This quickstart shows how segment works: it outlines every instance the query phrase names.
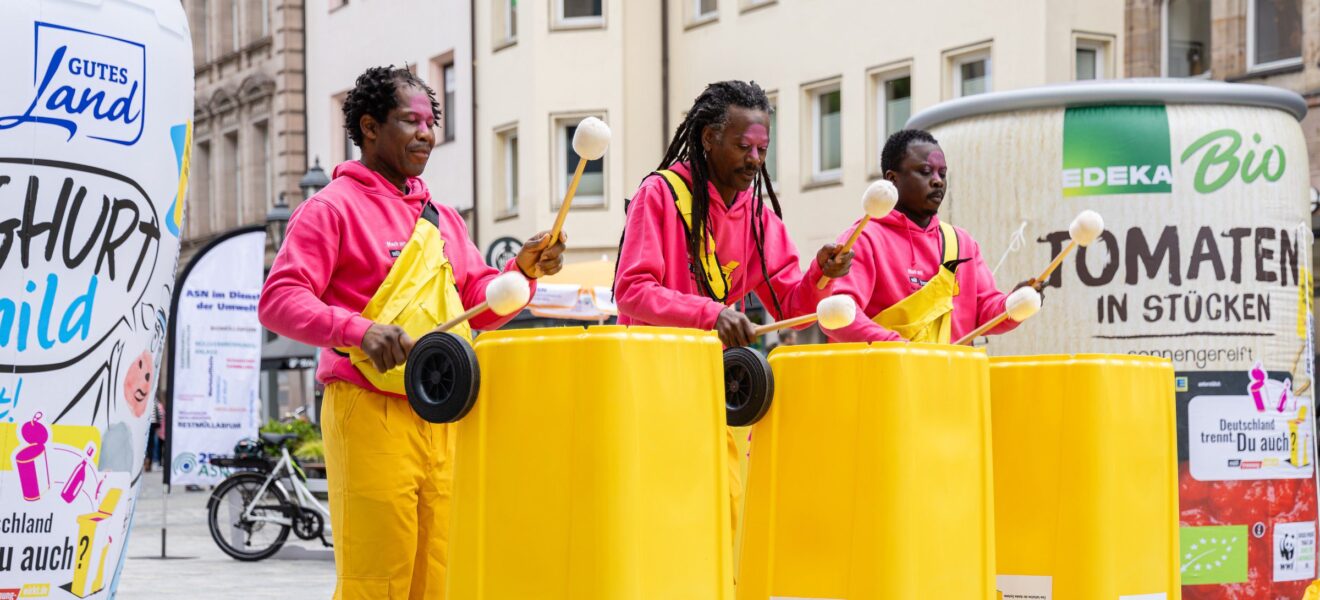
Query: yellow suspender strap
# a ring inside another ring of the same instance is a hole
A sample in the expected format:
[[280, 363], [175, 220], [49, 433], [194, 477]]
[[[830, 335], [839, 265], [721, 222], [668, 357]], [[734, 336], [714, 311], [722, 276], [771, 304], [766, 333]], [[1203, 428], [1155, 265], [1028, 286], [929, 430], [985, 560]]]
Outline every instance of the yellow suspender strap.
[[941, 221], [939, 227], [941, 235], [942, 257], [941, 264], [945, 264], [958, 259], [960, 251], [956, 231], [951, 224]]
[[[715, 243], [709, 232], [706, 232], [701, 260], [706, 276], [708, 285], [716, 301], [724, 302], [728, 293], [728, 283], [715, 251]], [[690, 232], [692, 227], [692, 194], [686, 182], [675, 172], [668, 170], [658, 170], [657, 174], [661, 175], [668, 185], [684, 224], [685, 230]]]

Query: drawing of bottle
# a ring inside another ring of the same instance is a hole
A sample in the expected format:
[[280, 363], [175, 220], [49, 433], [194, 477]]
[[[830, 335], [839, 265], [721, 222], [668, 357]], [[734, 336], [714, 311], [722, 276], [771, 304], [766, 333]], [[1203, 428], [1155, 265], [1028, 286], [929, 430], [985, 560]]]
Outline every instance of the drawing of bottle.
[[89, 461], [95, 452], [95, 445], [89, 444], [86, 451], [88, 459], [82, 460], [70, 475], [61, 493], [61, 498], [67, 503], [72, 503], [76, 497], [81, 491], [85, 482], [86, 478]]
[[1251, 384], [1249, 386], [1249, 392], [1255, 402], [1258, 412], [1265, 412], [1264, 390], [1267, 374], [1263, 369], [1261, 363], [1257, 362], [1250, 371]]
[[37, 412], [30, 422], [21, 425], [20, 433], [27, 445], [18, 452], [15, 458], [16, 468], [18, 472], [21, 490], [26, 501], [35, 501], [40, 499], [42, 492], [50, 487], [50, 479], [48, 457], [45, 444], [49, 437], [49, 432], [44, 424], [39, 423], [43, 413]]

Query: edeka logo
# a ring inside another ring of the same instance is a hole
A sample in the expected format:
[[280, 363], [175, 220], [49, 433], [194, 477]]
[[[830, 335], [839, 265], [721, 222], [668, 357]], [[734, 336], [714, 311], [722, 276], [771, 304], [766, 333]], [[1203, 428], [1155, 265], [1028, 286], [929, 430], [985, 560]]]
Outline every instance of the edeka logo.
[[1229, 129], [1221, 129], [1206, 134], [1190, 145], [1181, 156], [1180, 161], [1184, 163], [1200, 154], [1194, 182], [1195, 189], [1202, 194], [1214, 193], [1240, 174], [1243, 183], [1250, 184], [1262, 177], [1268, 182], [1277, 182], [1283, 175], [1286, 168], [1286, 156], [1281, 146], [1275, 145], [1264, 149], [1258, 156], [1257, 151], [1263, 138], [1258, 132], [1251, 137], [1255, 146], [1239, 159], [1238, 152], [1242, 145], [1242, 137], [1239, 132]]
[[[20, 100], [14, 105], [0, 104], [0, 131], [30, 124], [65, 129], [70, 141], [76, 135], [123, 145], [134, 145], [141, 138], [145, 120], [146, 51], [144, 44], [54, 24], [36, 22], [32, 82], [29, 92], [5, 95]], [[21, 88], [20, 82], [2, 82], [5, 89]]]
[[1062, 179], [1064, 197], [1119, 194], [1168, 193], [1172, 188], [1170, 137], [1167, 115], [1164, 106], [1104, 106], [1071, 108], [1065, 111]]

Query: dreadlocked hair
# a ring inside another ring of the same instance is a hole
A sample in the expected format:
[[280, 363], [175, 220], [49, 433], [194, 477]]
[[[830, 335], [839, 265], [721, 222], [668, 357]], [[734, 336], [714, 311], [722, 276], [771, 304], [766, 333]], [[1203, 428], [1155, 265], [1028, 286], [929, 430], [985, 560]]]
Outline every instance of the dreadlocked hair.
[[345, 127], [353, 143], [359, 147], [363, 144], [363, 134], [360, 124], [361, 116], [370, 115], [379, 123], [384, 123], [390, 111], [399, 107], [398, 90], [402, 87], [414, 87], [426, 92], [430, 100], [433, 119], [438, 123], [441, 118], [441, 112], [434, 91], [422, 80], [406, 68], [397, 68], [392, 65], [386, 67], [373, 67], [368, 69], [357, 78], [353, 89], [348, 92], [342, 106]]
[[928, 131], [917, 129], [903, 129], [892, 134], [887, 140], [882, 150], [881, 157], [881, 172], [898, 171], [910, 145], [915, 142], [923, 142], [938, 145], [937, 141]]
[[[692, 211], [691, 224], [686, 233], [686, 243], [690, 266], [699, 287], [707, 296], [714, 297], [702, 257], [704, 253], [703, 245], [711, 229], [708, 222], [710, 167], [703, 148], [702, 135], [707, 126], [719, 130], [727, 125], [730, 107], [735, 106], [771, 113], [773, 109], [764, 90], [754, 82], [730, 80], [710, 84], [696, 99], [677, 130], [658, 168], [668, 169], [677, 163], [688, 162], [691, 174]], [[765, 205], [762, 190], [768, 195], [775, 215], [782, 218], [782, 211], [764, 162], [754, 181], [752, 232], [761, 265], [762, 276], [769, 290], [773, 307], [777, 318], [783, 318], [782, 308], [770, 281], [765, 264], [764, 235], [760, 225]]]

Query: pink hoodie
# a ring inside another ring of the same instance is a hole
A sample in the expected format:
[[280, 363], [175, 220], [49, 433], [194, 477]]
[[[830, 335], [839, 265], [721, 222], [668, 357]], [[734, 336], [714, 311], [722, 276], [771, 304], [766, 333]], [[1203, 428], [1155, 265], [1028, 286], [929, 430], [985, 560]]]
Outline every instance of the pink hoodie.
[[[649, 176], [643, 181], [629, 207], [615, 285], [620, 324], [671, 326], [713, 330], [718, 313], [727, 306], [701, 294], [690, 268], [685, 236], [685, 228], [667, 184], [660, 176]], [[710, 201], [708, 221], [715, 243], [716, 254], [722, 265], [734, 261], [739, 264], [732, 274], [727, 302], [732, 305], [753, 291], [773, 315], [774, 305], [762, 275], [761, 264], [751, 229], [755, 200], [750, 190], [740, 191], [732, 207], [726, 207], [714, 185], [709, 184]], [[785, 315], [774, 315], [777, 320], [814, 312], [817, 302], [830, 293], [830, 286], [825, 290], [816, 290], [815, 281], [823, 274], [814, 259], [805, 277], [800, 270], [799, 255], [784, 226], [767, 203], [759, 218], [759, 227], [763, 232], [766, 270]], [[677, 164], [670, 169], [690, 182], [690, 172], [686, 164]]]
[[[335, 167], [331, 184], [300, 205], [291, 215], [285, 239], [265, 283], [259, 302], [259, 319], [265, 327], [289, 338], [323, 348], [316, 378], [322, 382], [345, 381], [370, 390], [376, 390], [345, 357], [334, 352], [331, 348], [358, 346], [372, 322], [360, 314], [388, 273], [399, 251], [411, 235], [425, 201], [439, 209], [439, 231], [445, 242], [444, 252], [451, 264], [465, 309], [485, 300], [485, 286], [500, 272], [484, 263], [482, 256], [468, 236], [465, 223], [454, 209], [434, 202], [423, 180], [411, 177], [406, 184], [410, 193], [404, 194], [377, 173], [354, 160]], [[518, 313], [500, 318], [488, 310], [469, 321], [474, 329], [496, 329]], [[516, 262], [510, 259], [504, 271], [517, 270]]]
[[[836, 282], [835, 293], [850, 295], [861, 309], [852, 325], [825, 333], [832, 341], [843, 342], [903, 341], [898, 334], [873, 322], [871, 318], [915, 292], [937, 273], [942, 256], [938, 217], [933, 218], [926, 228], [919, 227], [896, 209], [882, 219], [869, 221], [853, 248], [855, 255], [849, 274]], [[1006, 295], [996, 289], [993, 277], [982, 256], [979, 246], [964, 229], [955, 227], [959, 245], [959, 258], [970, 259], [956, 268], [955, 275], [960, 293], [955, 297], [951, 332], [954, 341], [1002, 313], [1005, 307]], [[990, 331], [996, 335], [1016, 328], [1017, 322], [1007, 321]], [[851, 227], [838, 238], [842, 244], [852, 232]]]

